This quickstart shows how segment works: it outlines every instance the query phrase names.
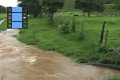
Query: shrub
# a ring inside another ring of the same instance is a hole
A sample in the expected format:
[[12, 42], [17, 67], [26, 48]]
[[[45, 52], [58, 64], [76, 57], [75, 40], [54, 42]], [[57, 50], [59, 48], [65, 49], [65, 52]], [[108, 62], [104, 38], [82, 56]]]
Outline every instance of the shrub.
[[62, 31], [63, 34], [68, 34], [69, 32], [69, 24], [67, 22], [63, 24]]
[[78, 37], [78, 40], [82, 40], [80, 41], [85, 40], [85, 35], [83, 31], [84, 30], [81, 30]]
[[109, 48], [105, 46], [100, 46], [97, 50], [98, 53], [107, 53], [109, 50]]
[[108, 78], [107, 80], [120, 80], [120, 77], [114, 75], [114, 76]]

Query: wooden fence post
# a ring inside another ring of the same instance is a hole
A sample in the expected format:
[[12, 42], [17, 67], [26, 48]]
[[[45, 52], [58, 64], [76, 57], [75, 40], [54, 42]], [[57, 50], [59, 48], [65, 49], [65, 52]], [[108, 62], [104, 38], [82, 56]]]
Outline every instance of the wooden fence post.
[[82, 22], [81, 27], [82, 32], [84, 29], [84, 22]]
[[102, 42], [103, 42], [103, 38], [105, 26], [105, 22], [103, 22], [103, 25], [100, 38], [99, 46], [101, 46]]
[[104, 46], [106, 46], [107, 42], [108, 33], [108, 29], [105, 34]]
[[75, 16], [72, 17], [71, 26], [71, 32], [74, 32], [74, 34], [76, 30], [75, 27]]

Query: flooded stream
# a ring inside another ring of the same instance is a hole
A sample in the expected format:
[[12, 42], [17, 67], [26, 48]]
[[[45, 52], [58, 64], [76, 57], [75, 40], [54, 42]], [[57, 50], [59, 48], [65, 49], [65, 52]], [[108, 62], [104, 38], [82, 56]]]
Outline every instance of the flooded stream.
[[77, 64], [79, 63], [74, 62], [70, 59], [60, 54], [50, 51], [43, 51], [39, 49], [34, 47], [35, 46], [26, 45], [18, 41], [16, 38], [12, 37], [12, 35], [17, 35], [19, 32], [19, 30], [15, 29], [9, 29], [0, 33], [0, 80], [105, 80], [109, 77], [113, 75], [120, 75], [120, 71], [116, 70], [109, 69], [105, 68], [97, 67], [89, 65]]

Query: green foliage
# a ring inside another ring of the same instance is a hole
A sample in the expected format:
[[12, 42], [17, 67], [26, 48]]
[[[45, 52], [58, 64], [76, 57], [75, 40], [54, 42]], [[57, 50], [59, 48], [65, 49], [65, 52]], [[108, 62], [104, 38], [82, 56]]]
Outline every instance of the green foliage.
[[100, 46], [97, 51], [100, 53], [107, 53], [109, 49], [108, 47], [104, 46]]
[[103, 12], [105, 8], [104, 7], [104, 2], [101, 0], [97, 1], [99, 0], [75, 0], [75, 8], [78, 9], [82, 9], [84, 13], [85, 12], [88, 12], [88, 16], [90, 16], [90, 13], [95, 11], [99, 12]]
[[64, 0], [43, 0], [42, 3], [44, 10], [45, 11], [47, 12], [49, 16], [51, 21], [53, 21], [54, 13], [58, 11], [57, 10], [62, 8], [64, 4]]
[[[71, 19], [71, 15], [70, 15], [67, 13], [63, 13], [62, 15], [58, 13], [58, 14], [54, 15], [59, 19], [54, 21], [58, 21], [56, 26], [51, 28], [52, 27], [48, 27], [47, 22], [48, 19], [46, 18], [39, 19], [31, 18], [29, 20], [29, 24], [28, 29], [21, 29], [20, 32], [20, 36], [17, 38], [21, 41], [27, 44], [31, 44], [36, 45], [40, 48], [46, 50], [51, 50], [59, 52], [63, 54], [64, 55], [68, 56], [74, 60], [78, 62], [90, 62], [88, 63], [94, 62], [105, 63], [120, 64], [120, 56], [116, 55], [118, 54], [108, 53], [100, 53], [96, 50], [98, 50], [98, 43], [100, 35], [101, 30], [101, 26], [104, 20], [106, 23], [106, 30], [109, 30], [108, 45], [109, 46], [115, 48], [119, 47], [120, 41], [119, 34], [120, 36], [120, 30], [119, 32], [120, 26], [119, 28], [120, 22], [120, 17], [91, 17], [91, 18], [80, 16], [82, 17], [76, 17], [76, 21], [75, 19], [76, 25], [76, 33], [70, 33], [66, 35], [63, 35], [59, 34], [59, 28], [61, 31], [61, 25], [67, 22], [69, 23]], [[81, 28], [80, 29], [81, 24], [79, 23], [84, 22], [85, 27], [84, 25], [85, 40], [82, 41], [78, 40], [78, 36], [80, 32], [79, 32]], [[6, 22], [3, 22], [0, 26], [0, 28], [5, 27], [6, 27]], [[60, 25], [59, 27], [57, 26]]]
[[63, 24], [62, 31], [63, 34], [68, 34], [69, 32], [69, 22], [68, 24], [67, 22]]
[[115, 5], [114, 8], [115, 9], [119, 11], [120, 11], [120, 3], [119, 3]]
[[[98, 43], [101, 30], [101, 26], [104, 20], [105, 22], [106, 20], [106, 29], [111, 31], [109, 33], [108, 43], [106, 43], [110, 46], [115, 47], [119, 47], [120, 40], [119, 37], [120, 32], [119, 31], [120, 27], [119, 26], [120, 22], [119, 21], [120, 18], [106, 17], [94, 17], [90, 18], [84, 17], [76, 17], [76, 33], [70, 33], [67, 35], [63, 35], [59, 34], [59, 30], [58, 32], [59, 26], [58, 28], [57, 26], [53, 28], [47, 27], [49, 26], [45, 24], [47, 23], [46, 20], [48, 19], [30, 19], [29, 22], [29, 28], [24, 30], [20, 30], [22, 31], [19, 38], [17, 38], [21, 41], [26, 43], [27, 44], [33, 44], [38, 45], [38, 47], [43, 49], [46, 50], [52, 50], [57, 51], [64, 54], [62, 55], [65, 55], [70, 57], [73, 59], [78, 62], [92, 62], [109, 63], [120, 64], [120, 59], [119, 61], [120, 56], [111, 53], [102, 53], [103, 52], [104, 52], [104, 47], [100, 49], [101, 53], [100, 52], [98, 52]], [[80, 22], [84, 22], [85, 26], [84, 32], [85, 34], [85, 40], [81, 41], [76, 40], [76, 37], [78, 40], [78, 37], [80, 29]], [[71, 16], [67, 16], [69, 15], [63, 13], [63, 15], [56, 15], [60, 20], [61, 21], [57, 23], [60, 25], [65, 23], [64, 21], [70, 20], [71, 18]], [[107, 22], [111, 22], [115, 24], [113, 24], [107, 23]], [[64, 29], [67, 31], [68, 31], [68, 29]], [[64, 28], [62, 27], [60, 27], [60, 28]], [[107, 50], [109, 49], [108, 47]], [[96, 49], [97, 47], [97, 51]], [[105, 49], [106, 51], [106, 48]]]
[[7, 17], [6, 14], [0, 14], [0, 20], [5, 19]]
[[118, 76], [113, 76], [111, 77], [110, 77], [106, 80], [120, 80], [120, 77]]
[[64, 0], [43, 0], [42, 3], [42, 5], [46, 7], [46, 11], [53, 13], [54, 13], [58, 10], [56, 9], [61, 9], [62, 8], [64, 4]]
[[[40, 1], [38, 0], [22, 0], [22, 3], [21, 3], [17, 6], [27, 6], [29, 14], [33, 14], [35, 18], [36, 17], [39, 15], [37, 14], [40, 14], [42, 10], [42, 6]], [[21, 1], [21, 0], [17, 0], [20, 1]]]
[[0, 14], [3, 13], [7, 12], [6, 11], [6, 8], [4, 6], [0, 5]]
[[81, 30], [78, 37], [78, 40], [82, 41], [85, 40], [85, 35], [83, 30]]
[[[0, 31], [3, 30], [5, 30], [7, 27], [7, 21], [5, 20], [0, 26]], [[0, 14], [0, 20], [2, 20], [6, 18], [6, 14]]]
[[71, 32], [75, 32], [75, 16], [73, 16], [71, 22], [70, 26], [71, 28]]
[[114, 0], [104, 0], [105, 5], [106, 4], [110, 4], [114, 2]]
[[[63, 5], [62, 11], [66, 12], [69, 11], [75, 11], [74, 6], [74, 4], [75, 0], [65, 0], [64, 3], [64, 7]], [[60, 9], [60, 11], [61, 11], [61, 10]]]

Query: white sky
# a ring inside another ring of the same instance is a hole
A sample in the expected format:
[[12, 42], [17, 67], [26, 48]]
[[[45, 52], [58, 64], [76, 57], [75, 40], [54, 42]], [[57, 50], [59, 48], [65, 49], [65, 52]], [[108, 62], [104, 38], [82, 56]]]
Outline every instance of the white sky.
[[0, 0], [0, 5], [2, 5], [6, 7], [16, 7], [18, 3], [17, 4], [17, 0]]

